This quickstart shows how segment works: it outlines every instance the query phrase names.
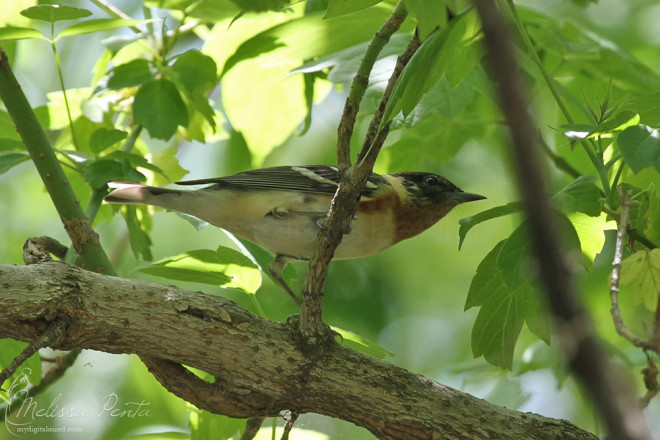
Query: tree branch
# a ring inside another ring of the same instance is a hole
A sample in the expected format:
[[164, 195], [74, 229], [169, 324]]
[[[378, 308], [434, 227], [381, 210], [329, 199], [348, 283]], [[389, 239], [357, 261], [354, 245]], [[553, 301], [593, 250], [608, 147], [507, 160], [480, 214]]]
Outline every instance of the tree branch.
[[652, 348], [649, 342], [639, 337], [630, 331], [623, 321], [618, 301], [619, 291], [619, 284], [624, 243], [628, 226], [628, 221], [632, 191], [628, 191], [624, 197], [621, 197], [621, 214], [619, 222], [619, 227], [617, 231], [617, 236], [614, 256], [612, 264], [612, 271], [610, 287], [611, 313], [617, 333], [626, 339], [634, 345], [645, 349]]
[[312, 338], [329, 333], [322, 319], [323, 288], [327, 275], [330, 262], [344, 234], [350, 232], [350, 225], [356, 212], [360, 195], [373, 166], [361, 168], [360, 174], [352, 171], [350, 155], [350, 144], [360, 103], [368, 85], [369, 76], [378, 55], [393, 34], [397, 31], [407, 15], [404, 3], [400, 0], [387, 20], [371, 41], [354, 78], [344, 108], [338, 129], [337, 154], [340, 184], [332, 202], [324, 227], [317, 236], [315, 247], [304, 282], [300, 326], [304, 335]]
[[[85, 348], [114, 353], [136, 353], [165, 387], [199, 407], [235, 418], [274, 416], [287, 409], [294, 414], [312, 412], [343, 419], [366, 428], [380, 439], [433, 439], [515, 438], [519, 440], [546, 438], [584, 439], [595, 440], [595, 436], [563, 421], [499, 407], [332, 342], [311, 350], [302, 342], [297, 328], [253, 315], [224, 298], [157, 284], [100, 275], [58, 262], [48, 262], [27, 266], [0, 266], [0, 337], [33, 342], [49, 327], [64, 321], [68, 330], [53, 344], [55, 349]], [[205, 382], [183, 368], [180, 364], [192, 366], [214, 375], [215, 383]]]
[[578, 299], [566, 256], [562, 249], [560, 240], [547, 196], [546, 184], [540, 160], [538, 139], [528, 112], [511, 41], [508, 30], [493, 0], [473, 0], [481, 19], [488, 54], [498, 88], [504, 114], [507, 118], [511, 132], [513, 153], [519, 188], [522, 193], [530, 226], [530, 237], [538, 263], [540, 274], [561, 340], [565, 355], [572, 370], [590, 394], [612, 438], [621, 440], [632, 439], [651, 439], [644, 418], [628, 386], [622, 383], [622, 376], [615, 373], [602, 349], [586, 312]]
[[11, 69], [6, 53], [0, 48], [0, 97], [13, 121], [20, 136], [30, 155], [59, 214], [64, 227], [72, 241], [74, 247], [80, 256], [86, 268], [93, 271], [114, 275], [115, 273], [104, 251], [99, 242], [98, 236], [91, 227], [90, 222], [83, 211], [53, 150], [47, 138]]

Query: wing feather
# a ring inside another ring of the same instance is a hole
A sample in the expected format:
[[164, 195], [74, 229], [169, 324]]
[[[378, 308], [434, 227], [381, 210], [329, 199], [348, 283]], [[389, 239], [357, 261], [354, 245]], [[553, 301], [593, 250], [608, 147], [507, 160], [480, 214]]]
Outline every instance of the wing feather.
[[[180, 185], [202, 185], [209, 184], [217, 186], [218, 188], [231, 187], [250, 189], [263, 189], [296, 191], [310, 193], [333, 194], [337, 191], [339, 179], [337, 167], [319, 165], [314, 166], [282, 166], [251, 170], [224, 177], [176, 182]], [[386, 179], [373, 172], [362, 195], [368, 197], [373, 195], [378, 187], [384, 184], [389, 185]]]

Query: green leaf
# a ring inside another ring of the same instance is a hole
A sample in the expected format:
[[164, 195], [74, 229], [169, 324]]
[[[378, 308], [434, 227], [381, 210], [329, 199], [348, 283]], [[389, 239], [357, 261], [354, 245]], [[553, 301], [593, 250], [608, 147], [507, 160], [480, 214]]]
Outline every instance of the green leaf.
[[250, 293], [255, 293], [261, 284], [261, 275], [257, 266], [245, 256], [238, 252], [221, 246], [217, 251], [202, 249], [186, 252], [177, 256], [167, 258], [141, 269], [139, 271], [165, 278], [175, 280], [238, 288]]
[[115, 151], [105, 156], [105, 159], [110, 159], [124, 162], [135, 168], [141, 167], [162, 174], [162, 170], [157, 166], [149, 162], [144, 156], [124, 151]]
[[64, 37], [72, 36], [91, 33], [118, 29], [153, 22], [161, 19], [136, 20], [124, 19], [95, 19], [74, 24], [62, 30], [57, 36], [56, 41]]
[[92, 132], [89, 141], [89, 146], [92, 153], [98, 154], [107, 148], [125, 139], [129, 135], [124, 131], [111, 128], [101, 127]]
[[605, 243], [605, 235], [604, 231], [607, 229], [616, 229], [616, 225], [612, 222], [612, 227], [608, 227], [607, 222], [607, 217], [604, 213], [597, 217], [591, 216], [581, 213], [571, 213], [567, 216], [573, 225], [579, 238], [580, 243], [583, 254], [588, 258], [590, 262], [593, 262], [597, 254], [601, 252]]
[[639, 124], [640, 118], [638, 114], [632, 111], [623, 111], [611, 117], [599, 124], [594, 132], [588, 137], [593, 138], [613, 137], [610, 135], [624, 130], [629, 127]]
[[84, 18], [92, 15], [92, 12], [88, 10], [68, 6], [58, 5], [40, 5], [31, 7], [20, 12], [21, 15], [31, 19], [53, 23], [58, 21], [69, 20]]
[[445, 164], [452, 159], [472, 136], [478, 134], [484, 125], [478, 122], [474, 123], [456, 124], [436, 113], [427, 117], [418, 124], [409, 129], [400, 131], [401, 135], [398, 140], [383, 151], [382, 156], [398, 169], [422, 169], [429, 166]]
[[445, 2], [438, 0], [405, 0], [406, 7], [418, 23], [420, 41], [424, 41], [432, 32], [438, 28], [443, 28], [447, 23], [447, 12]]
[[598, 2], [598, 0], [571, 0], [572, 2], [573, 3], [581, 7], [586, 7], [591, 4], [597, 4]]
[[116, 90], [122, 88], [138, 86], [154, 78], [148, 61], [144, 59], [137, 59], [117, 66], [113, 70], [107, 84], [108, 88]]
[[639, 124], [640, 118], [638, 114], [632, 111], [623, 111], [597, 125], [583, 124], [566, 124], [561, 126], [564, 135], [570, 139], [595, 139], [610, 138], [614, 137], [617, 133], [622, 131], [629, 127]]
[[178, 151], [172, 148], [167, 148], [157, 153], [152, 153], [150, 159], [152, 164], [162, 171], [154, 176], [155, 183], [163, 185], [173, 181], [175, 182], [180, 180], [189, 172], [181, 166], [177, 157]]
[[247, 257], [238, 251], [225, 247], [220, 246], [216, 251], [220, 261], [226, 265], [225, 273], [230, 277], [231, 281], [223, 287], [240, 289], [247, 293], [254, 294], [260, 288], [262, 281], [262, 277], [258, 266]]
[[349, 14], [356, 11], [368, 8], [382, 1], [383, 0], [328, 0], [328, 6], [324, 18], [330, 18]]
[[464, 310], [468, 310], [473, 307], [479, 306], [485, 303], [490, 295], [490, 292], [495, 290], [495, 287], [502, 283], [499, 276], [497, 266], [497, 258], [506, 240], [503, 240], [498, 243], [494, 247], [481, 262], [472, 280], [466, 300]]
[[[146, 206], [142, 206], [126, 205], [121, 208], [129, 233], [131, 249], [136, 258], [148, 261], [152, 260], [151, 245], [151, 240], [147, 231], [151, 229], [151, 224], [149, 215]], [[142, 213], [138, 218], [138, 212]]]
[[222, 439], [229, 439], [233, 438], [245, 428], [245, 420], [241, 419], [232, 418], [191, 407], [189, 410], [189, 420], [190, 434], [187, 438], [191, 440]]
[[[311, 13], [299, 18], [295, 18], [284, 23], [272, 27], [243, 42], [227, 60], [223, 67], [221, 77], [240, 62], [268, 54], [277, 54], [279, 61], [286, 60], [300, 61], [298, 65], [304, 60], [317, 58], [338, 52], [369, 40], [389, 16], [389, 9], [377, 7], [372, 9], [360, 11], [348, 15], [322, 20], [321, 13]], [[403, 23], [401, 31], [410, 30], [410, 24]], [[331, 34], [333, 38], [326, 38]]]
[[178, 74], [178, 82], [185, 87], [188, 92], [192, 95], [198, 92], [205, 93], [211, 90], [217, 83], [218, 79], [216, 62], [209, 56], [203, 54], [197, 50], [190, 50], [180, 55], [172, 67], [173, 71]]
[[103, 188], [109, 181], [119, 181], [142, 182], [146, 181], [146, 177], [138, 171], [126, 160], [115, 160], [106, 158], [97, 160], [85, 165], [83, 176], [88, 183], [94, 188]]
[[[218, 80], [217, 69], [214, 59], [195, 50], [189, 50], [178, 57], [171, 70], [172, 78], [183, 92], [187, 100], [192, 117], [190, 122], [185, 132], [186, 139], [193, 139], [205, 142], [207, 131], [211, 133], [215, 132], [216, 124], [216, 114], [209, 102], [207, 95], [216, 85]], [[196, 112], [202, 115], [204, 120], [196, 116]]]
[[451, 87], [455, 87], [468, 75], [479, 61], [483, 52], [478, 36], [480, 32], [476, 19], [475, 13], [464, 13], [456, 17], [442, 30], [434, 33], [424, 41], [404, 69], [400, 78], [395, 86], [385, 111], [383, 123], [387, 122], [401, 111], [405, 117], [412, 111], [422, 98], [438, 81], [442, 76], [446, 77]]
[[[290, 75], [291, 71], [308, 59], [316, 59], [369, 40], [388, 17], [391, 8], [376, 6], [344, 16], [323, 20], [322, 13], [309, 13], [303, 17], [291, 19], [274, 27], [273, 22], [285, 19], [292, 14], [263, 17], [246, 17], [232, 24], [232, 32], [220, 32], [225, 26], [217, 26], [202, 50], [212, 55], [223, 73], [221, 81], [223, 106], [234, 129], [243, 133], [253, 157], [253, 164], [260, 164], [275, 146], [279, 146], [294, 133], [307, 113], [304, 94], [303, 79], [300, 75]], [[402, 26], [401, 32], [410, 32], [414, 27], [407, 20]], [[320, 95], [320, 88], [316, 88], [317, 101]], [[330, 88], [327, 84], [324, 91], [329, 92]], [[225, 56], [227, 52], [234, 53], [229, 57]]]
[[380, 359], [383, 359], [388, 356], [395, 356], [395, 354], [378, 345], [374, 342], [363, 337], [353, 332], [333, 326], [331, 326], [331, 329], [340, 335], [339, 342], [350, 348]]
[[12, 119], [9, 115], [5, 110], [0, 109], [0, 138], [20, 141], [21, 139], [17, 132], [16, 127]]
[[41, 33], [35, 29], [19, 27], [8, 26], [0, 28], [0, 41], [5, 40], [12, 40], [27, 39], [31, 38], [44, 39]]
[[488, 254], [480, 264], [470, 287], [466, 304], [466, 310], [476, 305], [481, 306], [479, 313], [473, 327], [471, 340], [472, 350], [475, 357], [483, 356], [488, 362], [501, 368], [510, 369], [512, 365], [514, 348], [524, 321], [524, 300], [520, 294], [526, 286], [519, 286], [519, 290], [509, 291], [502, 277], [497, 264], [498, 254], [507, 241], [502, 241]]
[[230, 0], [238, 6], [243, 10], [259, 12], [272, 11], [279, 11], [286, 7], [299, 2], [303, 0]]
[[531, 283], [526, 283], [524, 287], [523, 295], [525, 323], [531, 332], [547, 344], [551, 343], [551, 322], [546, 299], [542, 292], [533, 287]]
[[[361, 60], [361, 57], [367, 49], [369, 42], [363, 42], [353, 46], [334, 52], [319, 58], [307, 60], [299, 67], [291, 71], [291, 73], [300, 73], [321, 72], [327, 69], [331, 69], [327, 79], [334, 83], [350, 83], [355, 75]], [[378, 55], [378, 60], [389, 57], [397, 56], [404, 51], [410, 41], [410, 35], [406, 34], [398, 33], [392, 36], [389, 42]]]
[[4, 138], [0, 138], [0, 151], [8, 151], [25, 150], [25, 146], [20, 140]]
[[147, 82], [143, 85], [135, 96], [133, 107], [133, 115], [135, 124], [143, 124], [152, 137], [166, 140], [172, 137], [175, 133], [179, 125], [186, 126], [189, 121], [189, 117], [187, 109], [178, 91], [172, 82], [166, 79], [158, 79]]
[[471, 217], [463, 218], [459, 220], [460, 227], [459, 228], [459, 249], [460, 249], [464, 241], [468, 231], [475, 226], [485, 221], [519, 212], [523, 210], [523, 202], [512, 202], [505, 205], [495, 207], [479, 213]]
[[146, 7], [153, 8], [171, 9], [183, 11], [189, 7], [195, 0], [145, 0], [144, 3]]
[[622, 285], [630, 285], [632, 292], [632, 299], [634, 304], [642, 304], [651, 311], [655, 311], [657, 307], [658, 297], [660, 293], [660, 249], [657, 248], [650, 251], [639, 251], [622, 261], [620, 281]]
[[634, 173], [636, 174], [644, 168], [653, 166], [660, 172], [660, 142], [657, 131], [645, 126], [637, 125], [626, 129], [620, 134], [617, 139], [620, 150], [626, 162]]
[[[225, 230], [222, 231], [236, 244], [239, 249], [240, 253], [256, 264], [259, 269], [270, 277], [273, 278], [267, 268], [273, 260], [272, 254], [255, 244], [251, 242], [238, 237]], [[290, 264], [285, 266], [282, 277], [287, 285], [291, 286], [293, 282], [297, 277], [297, 273], [293, 265]]]
[[562, 189], [554, 196], [554, 200], [564, 212], [581, 212], [596, 217], [600, 215], [601, 211], [601, 194], [599, 188], [592, 182], [596, 179], [595, 176], [584, 175], [579, 177]]
[[[487, 361], [502, 368], [511, 368], [513, 360], [513, 351], [522, 326], [526, 321], [529, 330], [548, 344], [550, 340], [550, 326], [543, 298], [535, 286], [535, 280], [533, 276], [531, 246], [527, 231], [529, 223], [523, 222], [507, 239], [499, 242], [481, 262], [471, 283], [466, 302], [465, 309], [477, 306], [481, 307], [472, 331], [472, 349], [475, 357], [483, 355]], [[560, 213], [556, 213], [556, 224], [568, 249], [572, 252], [580, 250], [580, 243], [574, 228], [568, 219]]]
[[534, 273], [533, 264], [531, 257], [531, 244], [528, 233], [528, 222], [524, 221], [505, 241], [497, 257], [496, 261], [498, 270], [502, 280], [505, 284], [508, 291], [512, 291], [530, 280], [530, 274]]
[[22, 152], [11, 152], [9, 153], [0, 153], [0, 174], [3, 174], [8, 171], [15, 166], [19, 164], [29, 160], [30, 158], [29, 154]]
[[660, 125], [660, 91], [647, 91], [649, 92], [628, 99], [622, 108], [630, 110], [640, 115], [641, 122], [650, 126], [656, 126]]

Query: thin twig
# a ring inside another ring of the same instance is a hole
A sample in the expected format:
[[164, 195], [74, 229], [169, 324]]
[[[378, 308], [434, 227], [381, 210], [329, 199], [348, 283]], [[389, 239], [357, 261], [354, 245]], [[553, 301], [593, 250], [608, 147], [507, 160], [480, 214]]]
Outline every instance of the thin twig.
[[281, 438], [281, 440], [289, 440], [290, 433], [295, 423], [299, 416], [299, 414], [297, 413], [291, 413], [287, 419], [286, 420], [283, 432]]
[[340, 170], [344, 171], [351, 165], [350, 152], [350, 143], [354, 128], [360, 104], [368, 85], [369, 76], [378, 55], [393, 34], [397, 31], [407, 15], [404, 2], [400, 0], [393, 10], [390, 16], [377, 32], [367, 48], [351, 85], [350, 91], [345, 104], [341, 120], [338, 129], [338, 139], [337, 148], [338, 166]]
[[628, 190], [624, 198], [621, 188], [618, 189], [621, 197], [621, 211], [613, 261], [612, 264], [612, 271], [610, 287], [611, 313], [617, 333], [638, 347], [646, 348], [650, 348], [649, 342], [631, 332], [624, 323], [618, 301], [619, 293], [619, 287], [622, 258], [624, 244], [626, 237], [632, 191]]
[[58, 359], [57, 365], [50, 369], [37, 385], [28, 388], [26, 393], [21, 393], [19, 397], [4, 405], [0, 405], [0, 422], [4, 421], [6, 417], [10, 415], [15, 411], [21, 408], [25, 400], [33, 397], [45, 391], [51, 385], [60, 379], [73, 364], [81, 352], [80, 348], [69, 352], [64, 356]]
[[40, 349], [46, 347], [51, 343], [56, 342], [61, 336], [66, 325], [63, 321], [59, 321], [51, 325], [37, 338], [31, 343], [3, 369], [0, 375], [0, 384], [4, 383], [8, 378], [12, 376], [19, 366], [32, 356]]
[[[659, 247], [641, 232], [637, 229], [629, 228], [627, 231], [629, 237], [634, 240], [644, 245], [649, 249], [654, 249]], [[620, 215], [606, 206], [602, 206], [601, 209], [618, 223], [620, 223]]]
[[344, 234], [350, 232], [350, 225], [356, 211], [360, 193], [366, 182], [368, 175], [360, 175], [351, 172], [350, 143], [360, 103], [368, 84], [368, 78], [379, 53], [390, 38], [399, 28], [407, 15], [404, 3], [400, 0], [389, 17], [370, 43], [354, 78], [338, 129], [337, 156], [340, 179], [339, 188], [332, 201], [327, 220], [317, 237], [314, 252], [304, 281], [300, 325], [301, 332], [308, 337], [327, 335], [329, 340], [333, 339], [331, 333], [322, 320], [323, 286], [327, 277], [330, 262]]
[[52, 260], [50, 256], [52, 254], [61, 259], [65, 258], [68, 248], [53, 238], [46, 236], [42, 236], [40, 237], [31, 237], [26, 240], [23, 249], [23, 259], [26, 265], [39, 263]]
[[[412, 39], [403, 53], [397, 58], [397, 62], [383, 94], [381, 100], [371, 121], [361, 150], [356, 161], [359, 165], [364, 161], [371, 148], [376, 142], [379, 133], [379, 129], [388, 103], [393, 89], [402, 73], [404, 68], [410, 60], [421, 44], [417, 32], [415, 32]], [[390, 128], [388, 123], [387, 129]]]

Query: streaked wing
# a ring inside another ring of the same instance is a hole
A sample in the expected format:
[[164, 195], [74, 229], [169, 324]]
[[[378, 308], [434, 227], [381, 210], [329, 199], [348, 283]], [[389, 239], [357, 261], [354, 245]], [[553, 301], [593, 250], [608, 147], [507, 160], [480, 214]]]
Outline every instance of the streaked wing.
[[[339, 180], [337, 167], [321, 166], [282, 166], [252, 170], [225, 177], [177, 182], [181, 185], [194, 185], [213, 184], [219, 187], [229, 186], [233, 187], [259, 189], [285, 190], [315, 193], [332, 194], [336, 192]], [[389, 184], [384, 178], [376, 174], [372, 174], [363, 193], [364, 196], [371, 196], [377, 188], [377, 184]]]

